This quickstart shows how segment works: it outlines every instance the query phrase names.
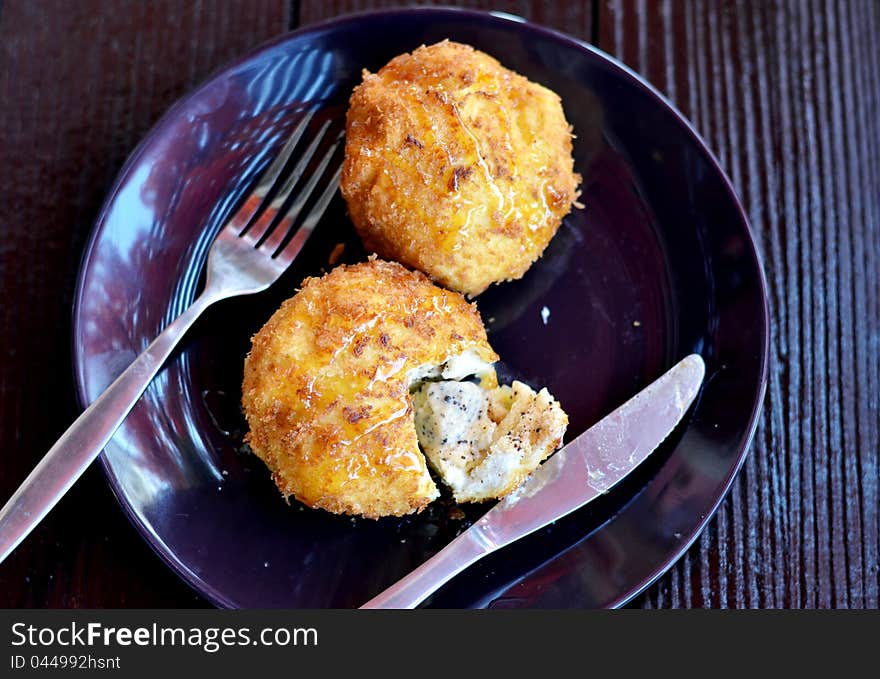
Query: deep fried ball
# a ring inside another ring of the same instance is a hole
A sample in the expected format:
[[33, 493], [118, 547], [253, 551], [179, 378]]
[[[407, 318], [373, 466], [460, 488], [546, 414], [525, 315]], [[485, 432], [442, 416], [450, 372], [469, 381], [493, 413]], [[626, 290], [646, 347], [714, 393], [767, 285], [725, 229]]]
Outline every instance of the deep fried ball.
[[495, 385], [491, 363], [497, 361], [476, 308], [458, 294], [436, 287], [422, 273], [409, 271], [400, 265], [374, 259], [364, 263], [336, 268], [321, 278], [308, 278], [295, 296], [285, 302], [254, 337], [244, 368], [243, 406], [250, 429], [247, 439], [254, 453], [266, 463], [283, 495], [292, 496], [311, 507], [372, 518], [417, 512], [439, 495], [418, 444], [409, 389], [413, 381], [441, 371], [454, 378], [481, 371], [491, 387]]
[[364, 71], [363, 82], [352, 93], [347, 118], [345, 158], [340, 187], [351, 217], [367, 249], [421, 270], [445, 287], [476, 296], [494, 282], [520, 278], [544, 250], [577, 199], [580, 177], [573, 170], [571, 131], [557, 94], [501, 66], [497, 60], [466, 45], [445, 41], [394, 58], [374, 75]]

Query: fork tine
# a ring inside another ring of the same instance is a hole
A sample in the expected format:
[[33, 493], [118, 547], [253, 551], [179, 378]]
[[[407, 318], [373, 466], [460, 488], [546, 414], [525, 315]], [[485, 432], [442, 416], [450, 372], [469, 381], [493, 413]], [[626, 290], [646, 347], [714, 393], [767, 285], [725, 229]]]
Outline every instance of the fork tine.
[[322, 178], [329, 163], [337, 149], [342, 139], [342, 133], [340, 133], [320, 161], [318, 165], [311, 174], [305, 185], [287, 209], [284, 217], [265, 241], [260, 247], [269, 253], [274, 255], [287, 237], [291, 227], [298, 217], [303, 208], [313, 192], [318, 182]]
[[334, 172], [333, 176], [314, 206], [288, 244], [276, 255], [276, 259], [287, 266], [296, 257], [322, 217], [334, 196], [338, 187], [342, 168], [341, 164]]
[[253, 244], [257, 244], [271, 227], [279, 211], [287, 200], [305, 170], [308, 163], [314, 154], [330, 125], [329, 119], [323, 125], [302, 155], [280, 189], [276, 193], [271, 202], [250, 227], [245, 235]]
[[246, 228], [258, 211], [268, 193], [277, 180], [292, 154], [314, 113], [314, 108], [305, 113], [278, 154], [261, 176], [256, 186], [247, 197], [243, 204], [227, 223], [227, 228], [232, 228], [238, 236]]
[[294, 167], [284, 185], [278, 192], [278, 199], [274, 201], [280, 208], [290, 194], [299, 179], [302, 175], [324, 136], [332, 121], [327, 120], [322, 126], [312, 142]]

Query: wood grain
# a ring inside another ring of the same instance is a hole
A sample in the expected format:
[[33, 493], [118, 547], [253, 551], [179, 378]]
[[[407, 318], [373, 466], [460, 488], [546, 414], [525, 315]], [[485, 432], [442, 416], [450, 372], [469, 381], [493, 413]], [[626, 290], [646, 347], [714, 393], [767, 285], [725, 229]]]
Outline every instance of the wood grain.
[[718, 155], [747, 207], [768, 277], [772, 322], [771, 376], [763, 416], [747, 461], [729, 496], [699, 542], [639, 603], [651, 607], [877, 607], [878, 603], [878, 342], [880, 338], [877, 279], [880, 190], [876, 152], [880, 133], [878, 110], [878, 6], [868, 0], [793, 2], [685, 2], [606, 1], [600, 9], [599, 45], [642, 73], [688, 116]]
[[[0, 7], [0, 117], [4, 122], [0, 183], [0, 221], [5, 227], [0, 244], [0, 284], [4, 293], [0, 318], [0, 444], [0, 496], [7, 498], [77, 414], [70, 358], [70, 312], [76, 274], [86, 236], [112, 180], [129, 152], [169, 105], [221, 64], [289, 26], [290, 3], [275, 0], [124, 2], [114, 0], [52, 1], [7, 0]], [[17, 552], [0, 566], [0, 607], [47, 606], [53, 607], [182, 606], [201, 602], [155, 557], [124, 518], [99, 470], [94, 467]]]
[[398, 0], [331, 0], [326, 2], [319, 0], [302, 0], [299, 4], [299, 24], [305, 25], [344, 14], [374, 9], [416, 5], [421, 6], [437, 5], [507, 12], [568, 33], [587, 40], [594, 38], [594, 4], [589, 0], [578, 2], [544, 2], [537, 0], [502, 0], [493, 2], [489, 0], [436, 0], [417, 2], [402, 2]]

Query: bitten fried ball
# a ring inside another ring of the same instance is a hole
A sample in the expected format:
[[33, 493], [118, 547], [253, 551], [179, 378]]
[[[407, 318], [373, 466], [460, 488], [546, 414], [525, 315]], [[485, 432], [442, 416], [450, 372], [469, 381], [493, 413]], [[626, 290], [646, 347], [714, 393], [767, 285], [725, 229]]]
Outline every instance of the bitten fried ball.
[[247, 439], [254, 453], [265, 462], [283, 495], [292, 496], [311, 507], [372, 518], [417, 512], [439, 495], [419, 449], [409, 385], [431, 374], [455, 379], [476, 372], [494, 386], [493, 362], [498, 358], [488, 343], [479, 312], [460, 295], [434, 286], [422, 273], [409, 271], [399, 264], [373, 259], [365, 263], [338, 267], [321, 278], [308, 278], [298, 293], [284, 303], [255, 336], [244, 367], [243, 406], [250, 430]]
[[492, 283], [520, 278], [544, 250], [578, 197], [579, 175], [573, 172], [572, 135], [557, 94], [501, 66], [497, 60], [466, 45], [444, 41], [395, 58], [374, 74], [364, 71], [363, 82], [352, 93], [347, 117], [345, 157], [340, 186], [354, 224], [368, 250], [419, 269], [444, 286], [476, 296]]

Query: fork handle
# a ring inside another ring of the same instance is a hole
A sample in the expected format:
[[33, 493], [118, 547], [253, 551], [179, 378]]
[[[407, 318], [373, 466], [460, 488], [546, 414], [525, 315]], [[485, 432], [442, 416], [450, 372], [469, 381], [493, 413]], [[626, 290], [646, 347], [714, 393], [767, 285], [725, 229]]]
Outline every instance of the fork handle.
[[84, 411], [51, 448], [0, 511], [0, 561], [1, 563], [46, 515], [104, 448], [187, 330], [205, 309], [218, 298], [209, 293], [203, 293], [149, 345], [145, 351]]

